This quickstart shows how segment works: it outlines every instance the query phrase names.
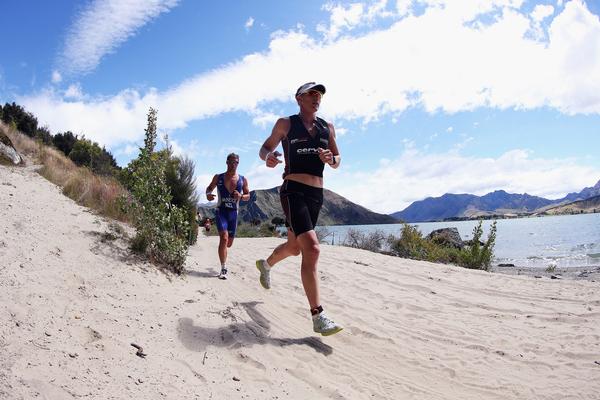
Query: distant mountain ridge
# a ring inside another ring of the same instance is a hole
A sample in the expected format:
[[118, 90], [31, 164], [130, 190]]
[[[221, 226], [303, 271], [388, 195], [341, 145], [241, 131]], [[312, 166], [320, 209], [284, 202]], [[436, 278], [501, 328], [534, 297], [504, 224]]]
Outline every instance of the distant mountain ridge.
[[[343, 197], [329, 190], [324, 189], [324, 199], [323, 204], [318, 221], [319, 225], [360, 225], [377, 224], [398, 223], [396, 219], [389, 215], [376, 213], [350, 201]], [[279, 186], [274, 188], [262, 190], [254, 190], [250, 192], [250, 200], [246, 202], [241, 202], [239, 212], [239, 220], [244, 222], [259, 221], [270, 221], [275, 217], [279, 217], [284, 218], [279, 197]], [[199, 211], [204, 216], [213, 217], [215, 209], [200, 206]]]
[[550, 215], [573, 214], [594, 212], [593, 213], [600, 212], [600, 195], [588, 198], [584, 200], [579, 200], [547, 209], [544, 213]]
[[527, 194], [514, 194], [508, 193], [503, 190], [499, 190], [480, 196], [469, 194], [445, 194], [437, 198], [430, 197], [423, 200], [414, 202], [402, 211], [390, 215], [396, 219], [408, 222], [415, 222], [438, 221], [448, 219], [465, 219], [483, 217], [495, 215], [506, 216], [515, 216], [532, 214], [538, 212], [544, 212], [554, 206], [566, 204], [600, 195], [600, 181], [594, 186], [585, 188], [577, 193], [570, 193], [561, 199], [551, 200]]
[[595, 186], [591, 187], [586, 187], [581, 191], [577, 193], [570, 193], [565, 196], [562, 200], [566, 200], [572, 202], [581, 200], [585, 200], [592, 197], [600, 195], [600, 179]]

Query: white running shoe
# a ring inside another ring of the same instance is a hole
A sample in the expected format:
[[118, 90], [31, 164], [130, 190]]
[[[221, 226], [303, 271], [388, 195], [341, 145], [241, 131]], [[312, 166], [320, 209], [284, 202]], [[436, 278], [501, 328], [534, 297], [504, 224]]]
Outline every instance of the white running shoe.
[[226, 280], [227, 278], [227, 272], [228, 272], [226, 268], [222, 268], [220, 273], [218, 277], [219, 279]]
[[319, 313], [319, 314], [312, 316], [313, 322], [313, 328], [314, 332], [319, 333], [324, 336], [332, 335], [341, 331], [343, 327], [337, 324], [332, 320], [323, 312]]
[[270, 278], [270, 269], [267, 268], [265, 264], [266, 260], [261, 259], [256, 261], [256, 267], [259, 271], [260, 272], [260, 276], [259, 280], [262, 287], [266, 289], [270, 289], [271, 285]]

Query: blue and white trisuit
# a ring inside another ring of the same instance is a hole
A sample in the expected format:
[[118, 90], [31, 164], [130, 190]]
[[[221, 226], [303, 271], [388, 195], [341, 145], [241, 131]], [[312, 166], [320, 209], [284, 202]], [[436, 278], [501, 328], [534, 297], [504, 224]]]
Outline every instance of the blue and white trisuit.
[[[216, 220], [217, 230], [221, 232], [226, 230], [231, 238], [235, 237], [237, 225], [237, 220], [239, 201], [235, 199], [225, 186], [225, 173], [223, 173], [218, 176], [217, 188], [218, 200], [216, 212]], [[235, 189], [242, 194], [244, 177], [240, 174]]]

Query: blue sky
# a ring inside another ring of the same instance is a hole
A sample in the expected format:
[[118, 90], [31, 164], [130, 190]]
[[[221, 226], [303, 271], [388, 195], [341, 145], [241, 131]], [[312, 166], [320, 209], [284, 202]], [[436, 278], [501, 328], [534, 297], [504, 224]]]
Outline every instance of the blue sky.
[[351, 2], [313, 1], [203, 2], [188, 0], [96, 0], [84, 2], [23, 1], [2, 3], [5, 39], [0, 58], [0, 101], [21, 103], [54, 133], [70, 130], [105, 145], [123, 166], [136, 155], [143, 138], [148, 107], [158, 108], [159, 133], [168, 134], [175, 151], [195, 159], [200, 193], [214, 174], [225, 170], [225, 156], [233, 150], [241, 155], [239, 171], [247, 177], [252, 190], [272, 187], [280, 183], [281, 169], [266, 169], [256, 154], [277, 118], [298, 112], [292, 93], [306, 81], [320, 81], [328, 87], [319, 114], [334, 123], [343, 160], [340, 169], [325, 171], [325, 187], [375, 211], [389, 213], [401, 210], [413, 201], [450, 192], [483, 194], [496, 189], [556, 198], [596, 183], [600, 178], [600, 4], [595, 0], [468, 0], [402, 0]]

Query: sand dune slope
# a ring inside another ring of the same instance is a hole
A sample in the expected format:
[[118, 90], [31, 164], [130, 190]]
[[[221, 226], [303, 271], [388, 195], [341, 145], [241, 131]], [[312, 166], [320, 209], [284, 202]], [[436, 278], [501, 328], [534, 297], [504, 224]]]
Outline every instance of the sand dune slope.
[[[59, 189], [36, 174], [32, 169], [0, 167], [0, 399], [19, 399], [393, 399], [600, 399], [600, 283], [583, 281], [560, 281], [494, 274], [401, 259], [347, 248], [323, 246], [320, 267], [323, 303], [329, 314], [346, 327], [340, 334], [326, 338], [314, 336], [299, 276], [299, 258], [284, 261], [273, 271], [273, 290], [265, 291], [258, 284], [254, 260], [267, 255], [280, 239], [237, 239], [230, 253], [230, 280], [217, 280], [216, 238], [202, 238], [190, 251], [187, 276], [177, 277], [163, 273], [129, 253], [123, 240], [113, 238], [109, 221], [95, 215], [61, 195]], [[142, 346], [145, 358], [138, 357], [132, 343]]]

